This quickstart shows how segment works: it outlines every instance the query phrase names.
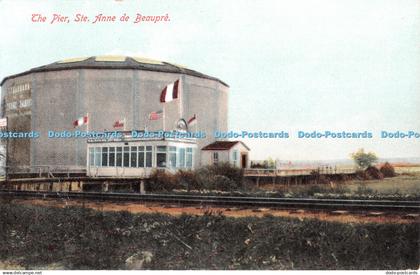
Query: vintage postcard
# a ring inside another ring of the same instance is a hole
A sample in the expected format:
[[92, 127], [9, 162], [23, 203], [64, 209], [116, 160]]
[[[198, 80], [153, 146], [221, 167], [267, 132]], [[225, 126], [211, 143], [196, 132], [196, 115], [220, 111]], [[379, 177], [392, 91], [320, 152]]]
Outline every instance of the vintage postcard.
[[60, 1], [0, 0], [0, 70], [1, 92], [0, 130], [0, 270], [5, 274], [18, 274], [30, 270], [36, 273], [89, 270], [259, 270], [305, 271], [358, 270], [389, 274], [416, 274], [420, 264], [420, 73], [420, 2], [415, 0], [319, 0], [246, 0], [242, 1], [226, 0], [90, 0]]

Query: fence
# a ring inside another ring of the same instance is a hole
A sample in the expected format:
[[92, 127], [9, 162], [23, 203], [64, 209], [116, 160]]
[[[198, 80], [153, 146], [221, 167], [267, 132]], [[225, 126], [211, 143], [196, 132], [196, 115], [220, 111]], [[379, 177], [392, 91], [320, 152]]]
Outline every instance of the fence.
[[317, 168], [313, 168], [289, 169], [268, 169], [252, 168], [244, 169], [244, 176], [265, 176], [272, 177], [293, 176], [306, 175], [310, 175], [314, 173], [321, 174], [350, 174], [355, 173], [356, 170], [353, 168], [348, 168], [326, 167], [321, 167]]
[[33, 166], [0, 166], [0, 170], [4, 172], [5, 175], [12, 175], [17, 177], [26, 175], [29, 176], [53, 178], [58, 174], [65, 175], [69, 178], [71, 174], [86, 174], [86, 170], [84, 167], [76, 166], [64, 166], [42, 165], [35, 165]]

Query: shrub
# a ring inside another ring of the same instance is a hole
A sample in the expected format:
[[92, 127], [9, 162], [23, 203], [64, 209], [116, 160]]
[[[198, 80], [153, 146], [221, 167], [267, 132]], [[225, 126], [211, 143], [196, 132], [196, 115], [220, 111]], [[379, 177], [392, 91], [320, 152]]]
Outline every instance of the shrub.
[[214, 175], [219, 175], [224, 176], [235, 182], [240, 186], [243, 180], [243, 170], [239, 168], [235, 167], [228, 163], [220, 163], [220, 164], [209, 166], [209, 171]]
[[101, 192], [102, 190], [102, 184], [100, 183], [96, 183], [92, 182], [94, 183], [88, 182], [90, 183], [85, 184], [82, 186], [83, 190], [83, 191], [88, 192]]
[[394, 167], [388, 162], [387, 162], [380, 168], [380, 172], [383, 174], [384, 177], [395, 177], [396, 175]]
[[178, 182], [175, 175], [166, 172], [162, 170], [154, 170], [151, 175], [147, 185], [146, 188], [147, 191], [171, 191], [178, 188], [182, 187]]
[[356, 179], [361, 180], [367, 180], [365, 171], [361, 170], [356, 170], [355, 174], [356, 178]]
[[234, 181], [225, 176], [221, 175], [216, 175], [214, 178], [214, 185], [215, 183], [214, 189], [222, 191], [233, 191], [238, 189], [238, 184]]
[[319, 170], [312, 170], [310, 173], [312, 180], [316, 182], [314, 183], [321, 184], [325, 184], [329, 183], [328, 177], [324, 175], [319, 172]]
[[202, 183], [198, 180], [197, 179], [196, 173], [192, 171], [183, 170], [179, 170], [175, 175], [177, 183], [181, 186], [189, 191], [190, 189], [197, 190], [201, 190], [202, 188]]
[[196, 175], [196, 179], [199, 183], [201, 188], [210, 190], [233, 191], [238, 189], [242, 187], [243, 179], [243, 170], [239, 168], [233, 166], [228, 163], [220, 163], [222, 164], [207, 166], [203, 167], [195, 171]]
[[310, 187], [306, 189], [305, 196], [311, 197], [315, 195], [317, 193], [324, 193], [326, 188], [324, 187], [322, 187], [318, 185], [314, 185], [310, 186]]
[[369, 166], [365, 171], [365, 174], [367, 179], [383, 179], [384, 177], [384, 176], [379, 169], [373, 166]]
[[206, 166], [194, 171], [180, 170], [175, 174], [168, 173], [161, 170], [156, 170], [151, 174], [150, 179], [146, 188], [147, 191], [171, 191], [175, 189], [200, 190], [206, 189], [209, 190], [232, 191], [236, 190], [242, 187], [243, 177], [243, 170], [239, 168], [234, 167], [227, 163], [220, 163], [222, 164], [211, 166]]

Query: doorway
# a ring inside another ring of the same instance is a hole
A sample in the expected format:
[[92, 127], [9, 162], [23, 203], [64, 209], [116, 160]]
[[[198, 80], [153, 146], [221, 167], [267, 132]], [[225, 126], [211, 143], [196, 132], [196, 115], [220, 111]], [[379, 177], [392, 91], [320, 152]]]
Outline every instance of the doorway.
[[247, 162], [248, 162], [247, 158], [247, 154], [241, 154], [241, 168], [247, 168]]

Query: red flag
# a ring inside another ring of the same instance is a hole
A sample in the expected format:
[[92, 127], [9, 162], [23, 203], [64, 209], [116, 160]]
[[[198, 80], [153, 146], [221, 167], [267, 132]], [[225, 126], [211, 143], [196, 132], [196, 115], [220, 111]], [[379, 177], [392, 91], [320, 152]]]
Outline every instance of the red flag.
[[179, 84], [179, 80], [176, 80], [175, 82], [168, 85], [162, 90], [160, 98], [160, 102], [162, 103], [169, 102], [173, 100], [178, 98]]
[[81, 126], [87, 124], [88, 124], [88, 116], [84, 116], [74, 121], [73, 124], [74, 127]]
[[114, 128], [119, 128], [124, 127], [125, 121], [125, 119], [116, 121], [115, 122], [113, 125]]
[[149, 120], [157, 120], [161, 118], [161, 114], [164, 112], [162, 110], [158, 110], [160, 111], [152, 112], [149, 114]]

